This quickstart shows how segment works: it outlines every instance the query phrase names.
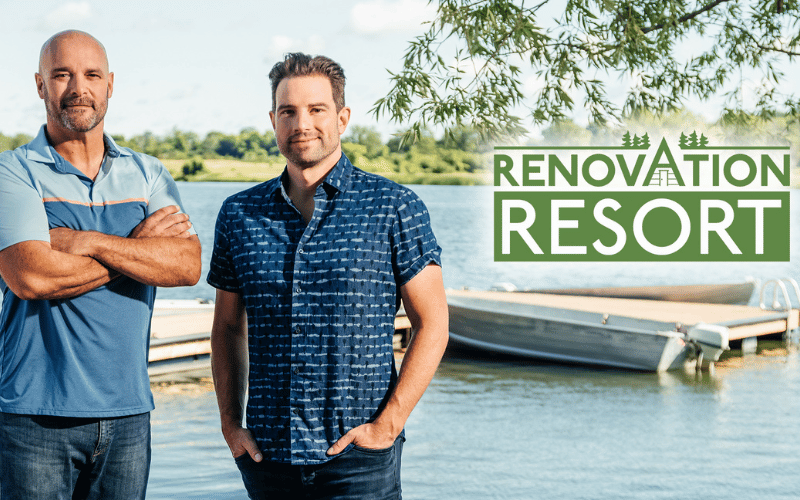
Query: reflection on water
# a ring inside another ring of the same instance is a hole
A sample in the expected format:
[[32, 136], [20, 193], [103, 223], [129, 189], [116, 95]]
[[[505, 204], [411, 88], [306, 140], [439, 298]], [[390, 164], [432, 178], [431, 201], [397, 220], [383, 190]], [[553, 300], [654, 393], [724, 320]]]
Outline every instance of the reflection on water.
[[[796, 498], [800, 488], [797, 481], [800, 418], [798, 352], [785, 350], [778, 344], [755, 356], [731, 357], [716, 366], [714, 373], [681, 370], [660, 374], [537, 363], [517, 358], [486, 356], [464, 351], [448, 353], [428, 391], [406, 424], [408, 437], [403, 460], [404, 499], [431, 499], [624, 498], [637, 499], [664, 498]], [[213, 389], [208, 382], [155, 388], [153, 468], [149, 498], [245, 498], [235, 466], [220, 433]]]

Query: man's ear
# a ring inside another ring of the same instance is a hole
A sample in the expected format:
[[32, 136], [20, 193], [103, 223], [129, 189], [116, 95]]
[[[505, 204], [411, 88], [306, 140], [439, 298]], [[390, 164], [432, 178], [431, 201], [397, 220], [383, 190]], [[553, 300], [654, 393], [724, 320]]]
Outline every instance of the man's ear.
[[38, 94], [41, 99], [44, 99], [44, 80], [42, 76], [38, 73], [35, 73], [35, 80]]
[[115, 73], [111, 72], [108, 75], [108, 83], [107, 94], [107, 98], [111, 97], [113, 93], [114, 74]]
[[345, 106], [339, 111], [337, 116], [338, 122], [339, 135], [341, 136], [344, 134], [349, 123], [351, 111], [349, 107]]

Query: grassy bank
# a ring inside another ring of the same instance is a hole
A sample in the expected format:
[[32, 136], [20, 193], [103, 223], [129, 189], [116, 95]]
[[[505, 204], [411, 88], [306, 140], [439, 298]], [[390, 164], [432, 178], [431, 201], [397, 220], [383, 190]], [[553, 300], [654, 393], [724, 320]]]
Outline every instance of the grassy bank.
[[[229, 159], [210, 159], [194, 160], [162, 159], [164, 164], [175, 179], [193, 182], [262, 182], [280, 175], [284, 168], [285, 162], [282, 157], [277, 157], [275, 162], [254, 162]], [[488, 173], [467, 173], [463, 172], [449, 173], [400, 173], [394, 172], [381, 162], [368, 163], [360, 161], [358, 167], [379, 174], [401, 184], [456, 185], [484, 185], [490, 183], [491, 179]], [[187, 175], [183, 170], [189, 164], [188, 172], [195, 171]]]

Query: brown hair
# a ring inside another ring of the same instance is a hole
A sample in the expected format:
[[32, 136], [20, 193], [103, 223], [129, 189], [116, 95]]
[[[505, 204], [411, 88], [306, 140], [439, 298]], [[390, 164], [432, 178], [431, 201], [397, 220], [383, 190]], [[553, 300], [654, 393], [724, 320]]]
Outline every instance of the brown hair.
[[275, 64], [268, 75], [271, 82], [272, 98], [272, 110], [276, 111], [276, 91], [279, 84], [282, 80], [289, 77], [319, 75], [327, 77], [331, 84], [333, 99], [338, 113], [345, 105], [344, 92], [345, 78], [344, 71], [338, 63], [324, 56], [318, 56], [312, 57], [303, 53], [287, 53], [283, 61]]

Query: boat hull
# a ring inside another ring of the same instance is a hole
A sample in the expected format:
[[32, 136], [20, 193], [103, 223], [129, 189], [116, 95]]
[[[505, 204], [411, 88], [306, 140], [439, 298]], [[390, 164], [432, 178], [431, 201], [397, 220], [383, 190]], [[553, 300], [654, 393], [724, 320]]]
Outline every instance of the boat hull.
[[682, 366], [689, 351], [682, 333], [675, 331], [675, 324], [605, 315], [587, 312], [509, 303], [493, 300], [448, 296], [450, 319], [450, 335], [453, 342], [488, 351], [561, 362], [585, 364], [648, 371], [664, 371]]

